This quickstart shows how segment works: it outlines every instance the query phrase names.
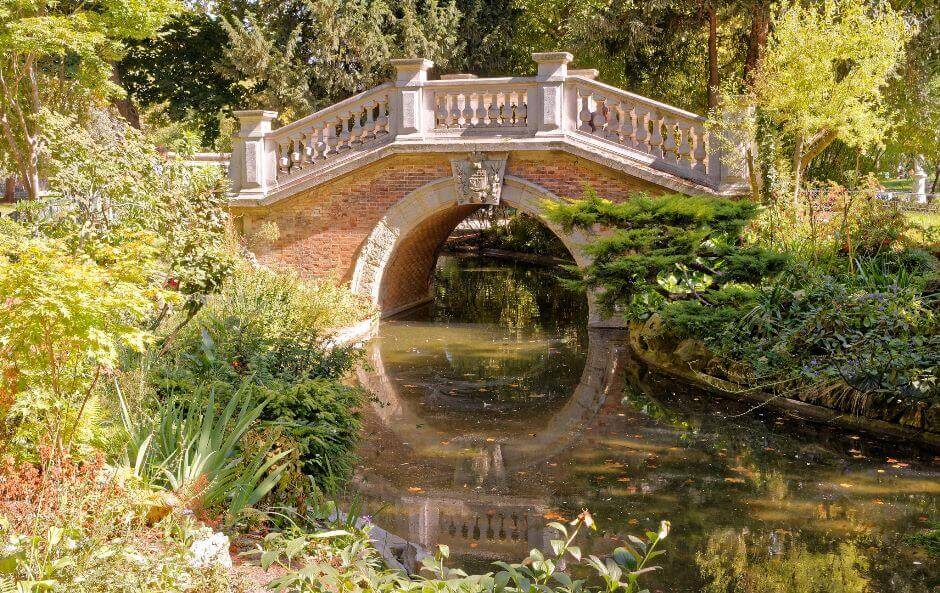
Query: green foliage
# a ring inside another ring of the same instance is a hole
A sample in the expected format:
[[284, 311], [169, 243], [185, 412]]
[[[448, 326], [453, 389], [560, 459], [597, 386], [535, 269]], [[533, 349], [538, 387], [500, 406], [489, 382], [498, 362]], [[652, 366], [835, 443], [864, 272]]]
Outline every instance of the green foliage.
[[704, 307], [723, 307], [721, 288], [729, 284], [754, 284], [783, 270], [787, 257], [753, 246], [744, 249], [738, 245], [744, 227], [757, 211], [751, 202], [701, 197], [669, 195], [659, 197], [635, 196], [623, 203], [616, 203], [599, 198], [590, 188], [582, 199], [567, 205], [549, 208], [548, 217], [569, 229], [575, 227], [590, 229], [597, 225], [608, 230], [584, 248], [594, 261], [583, 270], [582, 287], [604, 289], [597, 301], [611, 311], [619, 310], [632, 319], [642, 319], [679, 301], [696, 301]]
[[[270, 584], [275, 590], [297, 593], [328, 590], [383, 591], [413, 591], [425, 593], [448, 591], [471, 593], [531, 593], [537, 591], [545, 593], [641, 593], [641, 576], [658, 569], [649, 562], [665, 552], [655, 548], [669, 534], [669, 522], [662, 522], [658, 532], [646, 532], [645, 539], [632, 536], [608, 558], [593, 556], [582, 558], [581, 548], [573, 544], [583, 526], [594, 528], [593, 518], [586, 510], [568, 525], [555, 522], [548, 524], [559, 537], [550, 541], [551, 553], [546, 555], [534, 548], [522, 563], [495, 562], [496, 572], [472, 574], [445, 566], [450, 553], [448, 546], [439, 545], [437, 553], [422, 560], [422, 572], [428, 574], [412, 578], [401, 573], [383, 568], [373, 547], [367, 544], [367, 533], [359, 529], [334, 529], [305, 532], [294, 527], [285, 532], [275, 532], [268, 535], [257, 551], [263, 567], [278, 565], [285, 571]], [[596, 581], [573, 578], [568, 571], [576, 567], [589, 569]], [[304, 560], [308, 561], [304, 567], [294, 568]]]
[[305, 282], [293, 273], [252, 267], [245, 263], [234, 270], [219, 294], [210, 299], [197, 317], [178, 334], [165, 360], [159, 362], [169, 375], [181, 373], [191, 381], [202, 382], [217, 379], [234, 384], [249, 376], [262, 383], [274, 380], [290, 381], [317, 377], [338, 378], [355, 362], [355, 350], [348, 348], [326, 349], [323, 342], [332, 327], [350, 324], [368, 316], [369, 308], [347, 290], [327, 282]]
[[193, 393], [193, 386], [208, 385], [219, 391], [218, 400], [232, 397], [235, 390], [244, 389], [256, 403], [266, 402], [259, 416], [260, 426], [276, 431], [272, 436], [281, 449], [293, 449], [287, 473], [303, 480], [299, 490], [309, 489], [309, 479], [320, 489], [334, 491], [352, 469], [352, 455], [361, 421], [356, 410], [362, 399], [362, 391], [339, 382], [359, 359], [360, 351], [353, 347], [326, 347], [328, 324], [356, 322], [369, 312], [362, 302], [345, 290], [326, 282], [316, 284], [303, 282], [296, 275], [244, 265], [232, 274], [221, 293], [210, 299], [203, 310], [176, 337], [163, 357], [155, 361], [150, 371], [152, 386], [166, 396], [204, 403], [204, 399]]
[[[799, 379], [817, 390], [836, 384], [861, 397], [851, 398], [854, 412], [867, 413], [871, 407], [885, 408], [894, 398], [937, 401], [940, 396], [940, 336], [937, 318], [930, 305], [938, 295], [924, 295], [916, 285], [898, 286], [896, 275], [888, 275], [885, 282], [865, 283], [864, 278], [838, 277], [808, 274], [787, 283], [768, 287], [760, 292], [755, 309], [742, 323], [728, 325], [725, 340], [732, 355], [751, 362], [756, 375]], [[803, 397], [813, 397], [812, 390]]]
[[112, 80], [111, 63], [121, 57], [124, 40], [150, 37], [181, 6], [174, 0], [143, 2], [136, 0], [114, 0], [95, 7], [37, 0], [4, 0], [0, 5], [0, 124], [1, 129], [0, 160], [16, 171], [32, 197], [38, 197], [39, 155], [45, 140], [43, 119], [46, 114], [61, 116], [84, 115], [89, 106], [120, 95], [122, 91]]
[[158, 36], [129, 44], [126, 55], [118, 65], [122, 81], [129, 95], [145, 106], [165, 105], [167, 115], [175, 121], [193, 121], [201, 133], [201, 146], [212, 146], [222, 133], [218, 113], [230, 111], [238, 102], [238, 88], [214, 65], [222, 62], [227, 41], [227, 34], [219, 18], [197, 11], [185, 11], [171, 19], [161, 30]]
[[363, 390], [345, 385], [334, 379], [320, 377], [289, 384], [277, 384], [259, 391], [267, 397], [267, 404], [260, 417], [265, 424], [276, 428], [296, 447], [299, 457], [300, 473], [312, 479], [317, 489], [330, 493], [336, 492], [353, 471], [353, 458], [351, 454], [357, 444], [361, 422], [358, 410], [364, 399]]
[[71, 248], [63, 239], [29, 236], [17, 223], [5, 222], [0, 227], [0, 292], [6, 300], [0, 308], [0, 408], [3, 434], [2, 447], [14, 443], [25, 453], [35, 456], [35, 447], [41, 439], [61, 448], [68, 448], [77, 436], [85, 438], [82, 415], [95, 398], [98, 382], [116, 367], [123, 349], [142, 351], [152, 338], [141, 326], [152, 312], [153, 299], [162, 292], [150, 285], [148, 264], [154, 260], [153, 237], [145, 233], [118, 234], [113, 244], [100, 246], [94, 250], [97, 260]]
[[809, 139], [821, 131], [830, 131], [849, 144], [864, 146], [877, 141], [884, 132], [886, 123], [880, 112], [880, 91], [902, 55], [904, 46], [909, 36], [902, 16], [883, 3], [876, 14], [870, 14], [868, 4], [855, 0], [829, 0], [817, 6], [807, 6], [797, 3], [788, 6], [776, 22], [772, 38], [755, 88], [759, 107], [788, 134]]
[[262, 413], [266, 403], [254, 404], [250, 392], [242, 390], [231, 396], [221, 412], [215, 410], [215, 391], [210, 389], [207, 401], [198, 394], [186, 399], [172, 399], [162, 402], [155, 417], [148, 419], [132, 418], [122, 400], [122, 419], [129, 436], [126, 461], [136, 475], [152, 486], [162, 487], [174, 492], [189, 509], [212, 511], [217, 508], [225, 508], [225, 523], [230, 526], [239, 520], [246, 509], [256, 504], [276, 485], [284, 466], [276, 464], [287, 455], [287, 451], [269, 455], [270, 445], [259, 450], [249, 459], [241, 455], [240, 444], [245, 434]]
[[488, 209], [482, 210], [470, 220], [482, 227], [478, 236], [468, 238], [468, 243], [477, 248], [496, 249], [570, 260], [573, 256], [554, 232], [547, 227], [534, 216], [507, 206], [498, 206]]

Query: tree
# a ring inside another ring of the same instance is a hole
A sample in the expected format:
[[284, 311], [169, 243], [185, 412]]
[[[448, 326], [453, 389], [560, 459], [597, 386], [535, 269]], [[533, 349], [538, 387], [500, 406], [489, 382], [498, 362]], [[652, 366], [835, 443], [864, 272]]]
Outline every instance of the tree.
[[70, 114], [83, 112], [89, 104], [101, 103], [121, 94], [121, 88], [112, 82], [112, 62], [120, 58], [126, 40], [152, 36], [178, 8], [177, 0], [114, 0], [93, 6], [78, 2], [55, 2], [47, 0], [1, 0], [0, 5], [0, 131], [3, 141], [0, 145], [0, 157], [14, 168], [32, 199], [39, 195], [40, 159], [44, 143], [43, 118], [48, 114]]
[[885, 4], [873, 12], [866, 3], [859, 0], [827, 0], [822, 5], [807, 6], [797, 3], [788, 7], [776, 21], [766, 54], [754, 76], [747, 101], [755, 103], [760, 115], [791, 143], [792, 191], [798, 192], [803, 172], [812, 160], [838, 138], [852, 147], [866, 147], [881, 142], [888, 125], [882, 98], [882, 90], [902, 56], [909, 33], [902, 16]]
[[718, 328], [741, 314], [742, 308], [752, 302], [755, 288], [763, 279], [781, 271], [788, 260], [785, 256], [757, 247], [741, 247], [739, 240], [744, 227], [756, 212], [756, 205], [748, 201], [737, 201], [700, 196], [669, 195], [657, 197], [638, 195], [623, 203], [614, 203], [600, 198], [590, 189], [583, 198], [571, 204], [550, 208], [549, 218], [567, 228], [593, 229], [597, 224], [608, 231], [586, 246], [585, 252], [594, 259], [582, 272], [582, 278], [575, 284], [581, 289], [601, 289], [597, 302], [609, 312], [618, 312], [633, 320], [645, 319], [654, 313], [661, 313], [673, 321], [675, 329], [687, 322]]
[[219, 114], [231, 111], [243, 90], [217, 66], [222, 61], [228, 37], [219, 17], [192, 10], [183, 12], [169, 21], [156, 36], [129, 44], [126, 55], [118, 65], [129, 99], [146, 106], [166, 104], [166, 114], [175, 121], [192, 121], [200, 130], [203, 146], [211, 146], [219, 136]]

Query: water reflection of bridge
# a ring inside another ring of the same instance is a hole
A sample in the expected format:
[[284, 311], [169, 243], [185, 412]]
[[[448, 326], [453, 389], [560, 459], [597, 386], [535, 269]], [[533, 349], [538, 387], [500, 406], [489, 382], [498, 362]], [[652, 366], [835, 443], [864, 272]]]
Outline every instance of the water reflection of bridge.
[[[385, 363], [380, 342], [367, 346], [367, 363], [358, 371], [359, 382], [376, 396], [370, 413], [378, 429], [393, 432], [395, 444], [381, 452], [399, 459], [407, 469], [400, 472], [383, 472], [367, 466], [357, 477], [357, 490], [371, 508], [382, 508], [381, 527], [407, 541], [386, 542], [406, 562], [442, 543], [449, 546], [453, 555], [483, 558], [520, 558], [532, 548], [545, 548], [553, 533], [545, 526], [551, 506], [547, 489], [537, 483], [525, 493], [507, 487], [508, 477], [553, 457], [576, 444], [609, 395], [620, 396], [623, 373], [618, 372], [627, 350], [624, 330], [592, 329], [589, 333], [589, 343], [582, 375], [570, 398], [534, 432], [523, 434], [500, 434], [498, 430], [466, 433], [454, 436], [426, 427], [418, 402], [401, 395], [398, 384]], [[429, 465], [435, 466], [435, 474], [451, 474], [451, 481], [424, 488], [408, 487], [410, 475]], [[441, 456], [442, 438], [453, 445], [453, 455]], [[448, 471], [440, 472], [443, 463]]]

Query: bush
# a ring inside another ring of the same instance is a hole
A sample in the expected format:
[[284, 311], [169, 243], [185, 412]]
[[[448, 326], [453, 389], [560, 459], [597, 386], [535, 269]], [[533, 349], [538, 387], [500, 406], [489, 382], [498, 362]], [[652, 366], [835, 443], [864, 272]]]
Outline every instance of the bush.
[[104, 465], [101, 458], [81, 463], [63, 457], [51, 458], [52, 451], [45, 448], [40, 466], [23, 463], [4, 466], [0, 471], [0, 591], [42, 591], [49, 590], [89, 593], [103, 591], [158, 591], [170, 593], [189, 591], [228, 592], [228, 577], [221, 568], [198, 568], [191, 565], [188, 549], [196, 534], [195, 525], [190, 517], [173, 513], [152, 526], [146, 521], [150, 491], [122, 473]]
[[[217, 394], [217, 401], [226, 401], [240, 390], [248, 392], [256, 403], [267, 402], [259, 417], [260, 441], [273, 441], [276, 450], [292, 452], [285, 458], [286, 467], [276, 493], [285, 497], [302, 497], [314, 487], [332, 492], [350, 472], [360, 423], [357, 409], [363, 398], [362, 390], [341, 384], [341, 380], [359, 359], [361, 351], [353, 347], [325, 347], [324, 336], [331, 325], [359, 320], [370, 310], [346, 290], [327, 284], [302, 283], [296, 275], [242, 266], [173, 341], [165, 359], [157, 360], [149, 376], [159, 397], [176, 401], [190, 399], [198, 405], [206, 405], [206, 385]], [[300, 485], [286, 483], [295, 479], [303, 480]]]
[[351, 453], [356, 447], [361, 421], [357, 409], [363, 401], [363, 391], [326, 378], [306, 379], [296, 384], [282, 385], [262, 390], [268, 402], [260, 417], [267, 425], [280, 428], [295, 446], [298, 453], [301, 473], [313, 479], [318, 488], [328, 492], [335, 492], [353, 470], [353, 457]]
[[185, 327], [171, 343], [168, 359], [159, 363], [165, 375], [182, 371], [191, 381], [202, 382], [221, 380], [236, 384], [249, 376], [260, 382], [275, 380], [290, 381], [316, 377], [338, 378], [356, 361], [356, 350], [351, 348], [326, 349], [323, 344], [329, 329], [352, 323], [367, 316], [371, 311], [361, 300], [346, 289], [328, 283], [304, 283], [295, 274], [262, 268], [255, 269], [245, 264], [238, 268], [226, 282], [220, 294], [210, 299], [193, 321]]

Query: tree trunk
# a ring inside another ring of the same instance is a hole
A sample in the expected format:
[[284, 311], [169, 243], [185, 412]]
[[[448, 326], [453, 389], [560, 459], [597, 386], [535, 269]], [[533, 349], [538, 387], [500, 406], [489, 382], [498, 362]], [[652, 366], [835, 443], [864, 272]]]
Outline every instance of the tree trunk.
[[770, 8], [768, 0], [753, 0], [751, 26], [748, 36], [747, 45], [747, 51], [743, 68], [743, 81], [749, 85], [753, 83], [753, 77], [756, 72], [766, 46], [770, 28]]
[[801, 181], [801, 175], [803, 167], [802, 153], [804, 141], [801, 134], [795, 140], [792, 159], [793, 173], [793, 204], [795, 210], [799, 205], [799, 196]]
[[15, 177], [10, 176], [5, 180], [4, 201], [13, 201], [15, 189], [16, 181]]
[[[133, 127], [137, 129], [141, 129], [141, 125], [139, 113], [135, 104], [129, 95], [125, 94], [124, 98], [114, 99], [113, 104], [123, 118]], [[112, 65], [112, 73], [111, 77], [112, 81], [123, 89], [120, 67], [119, 62]]]
[[940, 164], [937, 164], [934, 169], [935, 169], [935, 174], [931, 189], [931, 193], [937, 193], [938, 188], [938, 184], [940, 184]]
[[718, 106], [719, 76], [718, 61], [717, 38], [717, 12], [713, 1], [709, 1], [706, 7], [707, 13], [709, 31], [708, 36], [708, 93], [707, 98], [709, 111], [715, 110]]

